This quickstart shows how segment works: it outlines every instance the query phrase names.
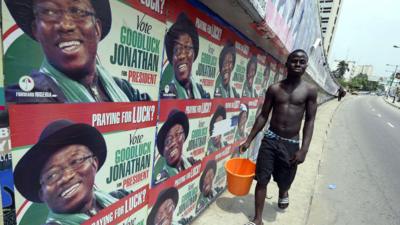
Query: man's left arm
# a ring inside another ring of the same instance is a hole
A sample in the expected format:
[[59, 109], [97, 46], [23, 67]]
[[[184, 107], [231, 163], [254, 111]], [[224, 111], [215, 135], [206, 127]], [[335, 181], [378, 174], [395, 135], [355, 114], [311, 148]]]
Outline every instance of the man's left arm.
[[309, 89], [309, 92], [307, 100], [306, 99], [305, 119], [303, 127], [303, 131], [302, 144], [300, 149], [295, 155], [294, 161], [298, 164], [303, 163], [307, 154], [312, 137], [314, 128], [314, 123], [316, 115], [317, 109], [317, 90], [314, 86]]

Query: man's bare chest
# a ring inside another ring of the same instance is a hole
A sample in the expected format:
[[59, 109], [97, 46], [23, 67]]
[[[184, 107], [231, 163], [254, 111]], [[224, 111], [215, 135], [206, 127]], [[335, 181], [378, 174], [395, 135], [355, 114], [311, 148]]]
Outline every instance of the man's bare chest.
[[275, 97], [275, 103], [277, 104], [300, 105], [298, 106], [303, 105], [305, 104], [307, 99], [307, 95], [304, 91], [300, 90], [294, 90], [290, 92], [289, 91], [281, 90]]

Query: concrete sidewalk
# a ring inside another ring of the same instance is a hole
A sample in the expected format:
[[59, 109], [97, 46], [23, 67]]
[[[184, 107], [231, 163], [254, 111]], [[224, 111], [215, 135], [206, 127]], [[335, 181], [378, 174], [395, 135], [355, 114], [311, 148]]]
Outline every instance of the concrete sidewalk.
[[[305, 163], [299, 166], [296, 178], [289, 192], [290, 198], [290, 206], [285, 210], [281, 210], [277, 207], [278, 191], [276, 183], [271, 181], [268, 187], [267, 196], [272, 198], [266, 200], [264, 208], [263, 218], [264, 224], [297, 225], [302, 225], [306, 224], [309, 212], [309, 208], [311, 203], [320, 161], [321, 155], [333, 115], [341, 102], [338, 102], [336, 98], [318, 107], [317, 115], [315, 123], [314, 134]], [[256, 182], [254, 182], [250, 192], [247, 196], [239, 197], [231, 195], [227, 190], [197, 218], [193, 221], [192, 225], [208, 225], [212, 224], [221, 225], [241, 225], [247, 223], [254, 215], [254, 190]], [[345, 97], [342, 101], [346, 101]]]
[[393, 104], [393, 98], [391, 97], [385, 98], [387, 97], [383, 97], [384, 101], [389, 104], [395, 107], [400, 109], [400, 102], [397, 102], [397, 98], [396, 100]]

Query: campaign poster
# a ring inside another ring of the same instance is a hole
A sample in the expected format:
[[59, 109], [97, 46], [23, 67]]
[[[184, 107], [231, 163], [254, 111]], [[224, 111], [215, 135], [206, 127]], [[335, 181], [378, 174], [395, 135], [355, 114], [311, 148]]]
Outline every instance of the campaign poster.
[[272, 59], [270, 63], [271, 68], [270, 75], [271, 83], [274, 84], [278, 82], [279, 81], [278, 78], [279, 78], [278, 74], [277, 70], [278, 72], [278, 62], [276, 60]]
[[259, 96], [263, 95], [263, 85], [264, 87], [267, 82], [268, 84], [269, 74], [269, 69], [267, 63], [267, 55], [266, 55], [261, 51], [257, 53], [257, 60], [258, 62], [256, 76], [254, 80], [254, 85], [255, 93], [254, 97], [256, 98]]
[[[262, 140], [264, 136], [264, 130], [269, 126], [269, 122], [267, 122], [267, 123], [264, 127], [255, 137], [251, 143], [250, 147], [248, 148], [246, 157], [254, 161], [255, 162], [257, 158], [260, 145]], [[265, 96], [260, 96], [257, 101], [249, 102], [249, 105], [251, 105], [250, 110], [251, 117], [249, 122], [246, 127], [251, 130], [249, 130], [249, 133], [251, 131], [252, 127], [250, 128], [250, 124], [252, 123], [253, 125], [254, 125], [255, 121], [260, 114], [265, 100]], [[252, 122], [253, 115], [254, 115], [254, 121], [253, 123]]]
[[224, 167], [220, 165], [220, 164], [216, 158], [217, 154], [220, 159], [224, 156], [226, 156], [225, 158], [230, 155], [229, 151], [230, 147], [226, 147], [220, 150], [224, 150], [224, 154], [218, 154], [218, 152], [213, 153], [213, 154], [208, 156], [202, 161], [202, 165], [201, 174], [198, 180], [197, 187], [198, 193], [198, 197], [195, 205], [195, 211], [196, 215], [200, 214], [203, 211], [224, 191], [226, 182], [222, 176], [221, 170], [225, 171]]
[[245, 97], [250, 96], [253, 94], [249, 88], [250, 84], [246, 81], [248, 76], [254, 76], [254, 72], [256, 71], [257, 60], [256, 55], [253, 55], [250, 50], [250, 45], [246, 42], [245, 42], [238, 38], [235, 41], [236, 53], [237, 51], [236, 58], [236, 63], [232, 80], [232, 84], [235, 90], [234, 91], [239, 94], [240, 97]]
[[[238, 116], [238, 124], [236, 128], [235, 141], [234, 146], [236, 147], [243, 143], [247, 138], [250, 133], [255, 121], [258, 105], [258, 101], [260, 101], [256, 98], [242, 98], [240, 104], [240, 110]], [[245, 153], [249, 155], [249, 151]]]
[[278, 64], [278, 81], [284, 80], [286, 77], [286, 67], [282, 64]]
[[168, 1], [167, 30], [164, 39], [164, 57], [159, 91], [161, 100], [170, 99], [182, 100], [191, 99], [208, 99], [212, 98], [218, 70], [219, 70], [218, 59], [221, 49], [222, 37], [223, 31], [222, 26], [217, 23], [206, 14], [198, 10], [186, 1]]
[[213, 154], [215, 152], [219, 151], [223, 148], [230, 145], [233, 141], [232, 134], [234, 127], [232, 124], [232, 120], [227, 116], [226, 102], [239, 102], [239, 100], [229, 99], [225, 99], [217, 98], [212, 101], [212, 106], [208, 129], [209, 136], [207, 141], [206, 152], [206, 156]]
[[63, 221], [71, 221], [75, 224], [95, 225], [100, 224], [133, 224], [143, 224], [147, 214], [147, 207], [151, 168], [154, 149], [154, 137], [156, 129], [157, 102], [139, 102], [135, 103], [83, 103], [78, 105], [62, 104], [56, 107], [50, 104], [30, 105], [10, 105], [10, 128], [12, 136], [12, 150], [15, 193], [15, 204], [17, 213], [17, 225], [40, 225], [54, 220], [64, 225]]
[[217, 168], [213, 186], [216, 193], [216, 196], [219, 196], [226, 188], [227, 183], [226, 178], [226, 174], [225, 165], [228, 160], [229, 160], [232, 153], [232, 146], [229, 146], [222, 148], [219, 152], [215, 153], [215, 159], [217, 162]]
[[[83, 2], [57, 1], [46, 4], [29, 1], [22, 3], [18, 1], [2, 1], [4, 73], [5, 79], [5, 95], [7, 103], [68, 103], [91, 102], [128, 102], [158, 100], [157, 92], [162, 54], [163, 33], [165, 26], [162, 19], [165, 12], [161, 3], [148, 5], [148, 1], [118, 1], [100, 0], [93, 4], [87, 4]], [[72, 7], [82, 9], [77, 12], [69, 12], [69, 17], [65, 17], [63, 9]], [[59, 30], [65, 28], [65, 24], [69, 25], [67, 34]], [[61, 13], [47, 13], [50, 9]], [[34, 19], [33, 8], [38, 8]], [[64, 21], [70, 17], [74, 18], [67, 23]]]
[[16, 225], [16, 216], [15, 207], [13, 182], [12, 165], [12, 159], [10, 138], [9, 127], [4, 127], [0, 129], [0, 194], [1, 203], [0, 205], [2, 208], [2, 215], [1, 219], [0, 224], [12, 225]]
[[[237, 140], [242, 138], [245, 135], [242, 136], [237, 133], [237, 128], [239, 121], [239, 115], [241, 111], [247, 110], [248, 109], [244, 106], [246, 105], [241, 105], [241, 100], [239, 99], [226, 99], [222, 100], [214, 100], [213, 103], [214, 107], [221, 105], [225, 108], [226, 112], [226, 119], [220, 122], [221, 123], [216, 123], [215, 126], [216, 131], [220, 133], [223, 132], [224, 138], [228, 145], [230, 145], [234, 144]], [[218, 133], [214, 134], [217, 135]]]
[[156, 186], [151, 188], [149, 196], [148, 213], [146, 221], [146, 225], [170, 224], [175, 225], [185, 225], [190, 223], [196, 215], [196, 203], [200, 191], [198, 187], [199, 177], [202, 171], [202, 163], [199, 163], [186, 170], [181, 172], [177, 175]]
[[160, 111], [157, 135], [156, 140], [156, 147], [154, 150], [154, 160], [152, 175], [152, 186], [158, 185], [167, 180], [200, 163], [206, 153], [207, 139], [209, 135], [209, 120], [212, 105], [211, 100], [185, 100], [179, 104], [174, 100], [162, 100], [160, 104], [161, 111]]
[[164, 39], [166, 26], [165, 21], [166, 10], [163, 1], [151, 1], [128, 0], [110, 1], [112, 8], [112, 26], [109, 35], [104, 39], [99, 47], [100, 52], [99, 56], [100, 60], [113, 76], [126, 80], [134, 87], [138, 89], [141, 93], [147, 93], [153, 101], [158, 99], [158, 92], [161, 70]]
[[232, 31], [224, 28], [223, 33], [223, 40], [220, 53], [219, 54], [218, 64], [219, 68], [218, 73], [215, 84], [215, 89], [213, 93], [213, 98], [240, 98], [240, 93], [237, 89], [238, 84], [234, 85], [241, 79], [240, 77], [242, 73], [235, 75], [237, 73], [235, 68], [239, 59], [236, 44], [237, 35]]
[[262, 73], [262, 77], [260, 78], [261, 82], [259, 93], [259, 97], [265, 96], [266, 92], [268, 88], [272, 83], [273, 82], [271, 76], [272, 72], [271, 71], [271, 57], [267, 55], [265, 55], [264, 67]]
[[233, 146], [240, 136], [236, 133], [239, 120], [240, 105], [240, 99], [230, 98], [224, 99], [213, 99], [212, 105], [213, 105], [212, 113], [210, 121], [210, 136], [208, 140], [207, 152], [206, 154], [207, 156], [221, 151], [227, 147]]
[[254, 99], [255, 98], [250, 99], [242, 99], [241, 104], [244, 104], [248, 106], [248, 117], [246, 125], [246, 131], [247, 137], [251, 130], [254, 124], [258, 107], [258, 103], [259, 99], [258, 98]]

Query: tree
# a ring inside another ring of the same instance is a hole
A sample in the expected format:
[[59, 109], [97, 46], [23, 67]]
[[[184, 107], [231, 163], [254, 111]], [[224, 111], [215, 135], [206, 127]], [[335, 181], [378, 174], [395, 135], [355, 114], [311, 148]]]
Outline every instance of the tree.
[[358, 74], [349, 81], [348, 85], [350, 89], [354, 90], [371, 91], [375, 91], [382, 88], [377, 81], [370, 81], [368, 80], [368, 76], [365, 74]]
[[336, 78], [341, 79], [343, 78], [345, 73], [348, 71], [349, 71], [349, 65], [346, 61], [342, 60], [341, 62], [340, 60], [337, 66], [337, 68], [333, 73]]

